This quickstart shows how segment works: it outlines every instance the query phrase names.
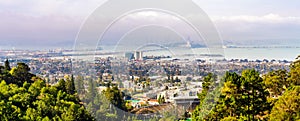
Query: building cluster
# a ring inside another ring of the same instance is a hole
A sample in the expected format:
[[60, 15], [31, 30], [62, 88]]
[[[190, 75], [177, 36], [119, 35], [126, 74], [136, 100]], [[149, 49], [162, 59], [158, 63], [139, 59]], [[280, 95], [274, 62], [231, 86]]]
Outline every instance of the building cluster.
[[23, 62], [29, 65], [31, 72], [46, 79], [51, 84], [55, 84], [58, 80], [66, 75], [74, 74], [76, 76], [80, 75], [85, 78], [91, 78], [96, 80], [100, 89], [102, 90], [109, 84], [118, 85], [119, 87], [129, 98], [125, 99], [130, 102], [133, 107], [138, 108], [145, 106], [158, 105], [164, 103], [170, 103], [182, 106], [188, 109], [199, 103], [197, 95], [201, 90], [203, 78], [211, 72], [218, 75], [222, 75], [227, 71], [241, 73], [241, 70], [252, 68], [263, 74], [273, 70], [284, 69], [289, 70], [290, 61], [268, 60], [257, 60], [251, 61], [246, 59], [216, 60], [212, 61], [199, 59], [195, 60], [181, 59], [173, 59], [169, 56], [144, 56], [142, 51], [129, 52], [125, 53], [124, 58], [102, 57], [98, 57], [91, 61], [74, 61], [71, 57], [64, 55], [62, 51], [52, 51], [48, 52], [36, 51], [24, 52], [20, 51], [13, 53], [9, 50], [5, 53], [0, 53], [0, 65], [8, 58], [13, 67], [15, 65], [19, 62]]
[[[238, 59], [209, 61], [204, 60], [170, 59], [146, 59], [140, 60], [132, 58], [128, 59], [128, 54], [124, 54], [126, 59], [120, 59], [116, 62], [114, 58], [100, 58], [101, 66], [102, 70], [97, 70], [102, 73], [101, 78], [105, 83], [110, 82], [118, 85], [121, 90], [131, 97], [131, 98], [126, 99], [131, 102], [133, 107], [138, 108], [145, 106], [157, 105], [161, 103], [160, 99], [163, 98], [163, 102], [182, 106], [188, 110], [192, 110], [199, 102], [197, 95], [202, 89], [202, 81], [205, 76], [212, 72], [218, 75], [222, 75], [227, 71], [241, 73], [241, 70], [252, 68], [258, 71], [262, 74], [274, 70], [283, 69], [288, 70], [289, 68], [290, 62], [286, 61], [266, 60], [259, 60], [251, 61]], [[106, 75], [114, 79], [107, 80]]]

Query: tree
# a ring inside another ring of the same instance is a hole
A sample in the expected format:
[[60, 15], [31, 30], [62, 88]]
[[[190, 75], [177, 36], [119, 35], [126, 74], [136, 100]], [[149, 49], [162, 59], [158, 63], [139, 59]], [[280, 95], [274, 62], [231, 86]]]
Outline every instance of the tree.
[[230, 117], [234, 117], [239, 118], [240, 113], [242, 112], [241, 105], [242, 105], [241, 98], [242, 98], [241, 91], [241, 79], [240, 81], [241, 76], [236, 73], [231, 73], [227, 72], [223, 78], [224, 82], [224, 86], [221, 90], [221, 92], [220, 97], [215, 107], [209, 115], [203, 118], [206, 120], [219, 120], [229, 116]]
[[286, 89], [289, 87], [289, 83], [287, 81], [288, 75], [286, 70], [279, 70], [275, 71], [272, 71], [263, 76], [264, 83], [267, 89], [269, 90], [270, 94], [271, 97], [275, 97], [275, 98], [281, 95], [282, 95], [282, 94], [285, 90]]
[[[200, 103], [194, 111], [192, 116], [193, 120], [270, 120], [300, 120], [300, 105], [299, 101], [300, 99], [299, 95], [300, 91], [300, 55], [296, 61], [291, 64], [289, 73], [285, 70], [278, 70], [270, 72], [263, 76], [262, 75], [263, 79], [258, 72], [254, 70], [243, 70], [241, 75], [235, 73], [231, 73], [227, 72], [224, 77], [224, 87], [221, 88], [221, 92], [220, 97], [216, 103], [212, 111], [207, 115], [205, 115], [206, 110], [200, 108], [203, 103], [201, 100], [210, 100], [210, 91], [207, 91], [211, 86], [210, 82], [208, 81], [209, 75], [204, 78], [202, 86], [202, 92], [198, 95], [200, 99]], [[209, 107], [210, 105], [209, 103], [203, 106]]]
[[56, 84], [57, 89], [64, 91], [66, 91], [66, 87], [65, 89], [66, 85], [66, 83], [64, 79], [60, 79], [58, 82], [57, 86]]
[[178, 117], [175, 115], [173, 114], [176, 114], [175, 110], [171, 110], [163, 113], [163, 117], [160, 119], [158, 120], [161, 121], [175, 121]]
[[14, 80], [12, 76], [9, 72], [10, 71], [5, 70], [5, 67], [1, 66], [0, 67], [0, 81], [5, 80], [7, 84], [8, 83], [9, 84], [13, 82]]
[[159, 99], [157, 99], [159, 104], [162, 104], [161, 100], [162, 98], [160, 94], [158, 98]]
[[[267, 101], [268, 92], [266, 90], [263, 82], [261, 77], [260, 77], [258, 72], [254, 70], [244, 70], [241, 75], [234, 73], [229, 73], [227, 72], [223, 78], [225, 82], [224, 81], [224, 86], [221, 90], [220, 98], [218, 100], [212, 111], [211, 110], [207, 116], [202, 113], [206, 111], [198, 107], [203, 103], [201, 101], [193, 113], [193, 119], [200, 120], [220, 120], [227, 117], [235, 117], [236, 119], [247, 120], [265, 120], [265, 113], [269, 111], [270, 107]], [[208, 89], [205, 82], [203, 85], [203, 90]], [[204, 100], [210, 99], [208, 94]], [[200, 95], [200, 100], [204, 97]], [[206, 106], [211, 106], [209, 102]], [[214, 95], [218, 95], [217, 91]]]
[[75, 91], [74, 77], [72, 74], [70, 79], [70, 77], [67, 77], [66, 82], [66, 86], [65, 84], [66, 88], [66, 92], [69, 94], [75, 94], [76, 90]]
[[0, 66], [0, 74], [2, 75], [4, 71], [4, 67], [2, 66]]
[[272, 109], [270, 116], [270, 120], [272, 121], [283, 120], [290, 121], [299, 120], [300, 118], [300, 86], [294, 86], [291, 88], [280, 97], [278, 101], [277, 101]]
[[10, 71], [11, 69], [10, 64], [7, 58], [4, 64], [4, 68], [6, 71]]
[[[65, 87], [65, 82], [62, 78], [57, 85], [52, 86], [50, 85], [46, 85], [45, 81], [38, 77], [34, 75], [29, 73], [29, 67], [23, 63], [19, 63], [17, 67], [14, 67], [11, 71], [12, 77], [8, 84], [6, 81], [8, 80], [2, 80], [0, 84], [0, 120], [40, 120], [44, 121], [55, 120], [76, 120], [93, 121], [94, 119], [81, 103], [77, 96], [78, 95], [67, 93]], [[10, 73], [5, 72], [4, 74], [0, 74], [1, 79], [6, 79], [11, 76]], [[26, 81], [18, 79], [27, 79], [31, 76], [33, 81]]]
[[200, 94], [198, 94], [198, 96], [201, 102], [202, 101], [203, 101], [207, 95], [207, 94], [209, 91], [210, 88], [211, 90], [214, 89], [217, 76], [211, 73], [208, 74], [208, 75], [204, 77], [202, 85], [202, 90]]
[[260, 77], [258, 72], [252, 69], [253, 70], [245, 70], [242, 72], [241, 79], [241, 86], [242, 96], [243, 94], [241, 101], [245, 104], [241, 106], [244, 111], [241, 113], [248, 117], [248, 120], [256, 120], [262, 118], [259, 116], [262, 116], [265, 112], [269, 110], [269, 105], [267, 102], [267, 96], [269, 95], [265, 88], [262, 78]]
[[113, 88], [108, 87], [107, 89], [102, 92], [102, 93], [105, 97], [105, 98], [111, 102], [111, 104], [112, 104], [118, 108], [122, 110], [126, 110], [125, 102], [123, 96], [124, 94], [115, 86], [111, 87]]
[[84, 78], [83, 77], [79, 75], [80, 76], [78, 76], [74, 79], [77, 80], [73, 83], [75, 83], [75, 89], [76, 89], [78, 94], [83, 94], [85, 89], [84, 86]]
[[239, 121], [235, 118], [237, 117], [226, 117], [220, 120], [221, 121]]
[[217, 76], [215, 74], [209, 73], [208, 75], [204, 77], [202, 85], [202, 89], [201, 93], [198, 94], [198, 98], [200, 99], [200, 103], [196, 108], [192, 114], [193, 121], [194, 120], [203, 120], [204, 116], [210, 112], [214, 104], [215, 100], [215, 95], [219, 95], [217, 93], [219, 89], [217, 88], [216, 90], [217, 85], [216, 80], [217, 82]]
[[292, 85], [300, 85], [300, 54], [292, 64], [291, 62], [290, 69], [290, 78], [289, 76], [288, 80], [291, 86]]
[[15, 84], [11, 84], [7, 85], [4, 80], [0, 84], [0, 117], [1, 120], [85, 120], [90, 121], [94, 120], [84, 107], [75, 95], [68, 94], [65, 92], [56, 88], [58, 86], [47, 86], [43, 80], [38, 79], [33, 83], [29, 83], [25, 82], [21, 88]]
[[87, 93], [85, 99], [86, 100], [88, 101], [86, 102], [90, 102], [94, 100], [94, 96], [95, 98], [97, 93], [96, 86], [96, 82], [94, 81], [90, 78], [89, 77], [88, 82]]
[[271, 108], [278, 99], [290, 86], [290, 84], [288, 80], [287, 82], [288, 76], [288, 74], [286, 70], [278, 70], [276, 71], [272, 71], [263, 76], [263, 81], [267, 89], [270, 94], [268, 97], [268, 102], [272, 103], [270, 104]]
[[18, 63], [16, 68], [13, 68], [10, 72], [13, 77], [13, 79], [14, 77], [16, 82], [13, 82], [16, 84], [20, 86], [25, 82], [33, 83], [32, 82], [32, 77], [36, 76], [34, 75], [29, 72], [30, 70], [30, 68], [24, 63]]

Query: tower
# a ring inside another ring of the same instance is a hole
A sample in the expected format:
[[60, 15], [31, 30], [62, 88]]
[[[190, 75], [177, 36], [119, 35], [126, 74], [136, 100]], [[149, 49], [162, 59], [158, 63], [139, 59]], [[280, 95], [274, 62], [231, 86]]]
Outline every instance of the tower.
[[134, 56], [136, 60], [143, 60], [143, 55], [142, 51], [135, 51], [135, 55]]

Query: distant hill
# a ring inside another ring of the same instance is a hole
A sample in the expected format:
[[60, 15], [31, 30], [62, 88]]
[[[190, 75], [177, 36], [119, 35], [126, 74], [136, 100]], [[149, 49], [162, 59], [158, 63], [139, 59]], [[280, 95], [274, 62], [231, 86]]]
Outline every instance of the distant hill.
[[299, 40], [293, 39], [295, 40], [253, 40], [245, 41], [229, 40], [224, 40], [224, 44], [226, 47], [233, 48], [247, 47], [260, 48], [300, 48], [300, 38]]

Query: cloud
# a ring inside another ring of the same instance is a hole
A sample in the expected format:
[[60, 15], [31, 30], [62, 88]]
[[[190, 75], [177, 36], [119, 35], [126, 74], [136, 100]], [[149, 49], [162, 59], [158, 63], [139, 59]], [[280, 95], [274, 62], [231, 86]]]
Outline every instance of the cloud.
[[85, 16], [89, 14], [105, 0], [83, 0], [85, 1], [79, 0], [1, 0], [0, 3], [0, 11], [12, 12], [36, 16], [49, 15], [53, 14], [58, 15], [79, 16]]
[[281, 16], [277, 14], [270, 13], [262, 16], [250, 16], [246, 15], [234, 16], [216, 16], [212, 17], [213, 22], [215, 23], [220, 32], [220, 33], [225, 40], [254, 40], [275, 39], [300, 39], [299, 30], [300, 32], [300, 17], [292, 16]]
[[1, 18], [0, 23], [0, 41], [1, 45], [24, 46], [33, 45], [38, 48], [41, 45], [57, 45], [58, 43], [73, 42], [80, 27], [85, 18], [97, 7], [100, 5], [102, 0], [84, 0], [86, 1], [78, 0], [18, 0], [0, 0], [0, 14]]
[[288, 17], [281, 16], [277, 14], [270, 13], [262, 16], [251, 16], [247, 15], [231, 16], [213, 16], [212, 19], [215, 22], [240, 22], [257, 23], [272, 23], [276, 24], [283, 23], [289, 23], [300, 24], [300, 17], [290, 16], [286, 16]]
[[[82, 23], [89, 14], [106, 0], [0, 0], [0, 14], [1, 18], [0, 23], [0, 40], [1, 44], [6, 42], [17, 43], [21, 42], [26, 43], [40, 44], [47, 43], [54, 43], [67, 40], [74, 40], [79, 29]], [[255, 3], [254, 1], [252, 6], [247, 2], [238, 2], [238, 5], [235, 0], [231, 5], [226, 1], [213, 0], [211, 3], [203, 0], [202, 5], [209, 14], [219, 30], [224, 39], [244, 40], [249, 39], [292, 38], [300, 38], [299, 32], [300, 30], [300, 20], [297, 3], [288, 3], [285, 5], [279, 2], [269, 8], [270, 4], [262, 4], [260, 3], [257, 9], [252, 9]], [[175, 21], [163, 21], [166, 20], [170, 20], [170, 16], [166, 15], [158, 14], [154, 12], [146, 12], [131, 16], [119, 23], [129, 25], [134, 21], [143, 20], [142, 22], [154, 20], [161, 20], [160, 23], [164, 23], [177, 25], [176, 18], [171, 18]], [[244, 5], [241, 7], [240, 3]], [[268, 1], [272, 3], [274, 1]]]
[[27, 15], [16, 13], [11, 12], [9, 13], [0, 12], [0, 16], [4, 18], [6, 18], [0, 21], [0, 40], [1, 44], [10, 43], [17, 43], [15, 44], [21, 43], [26, 44], [24, 43], [31, 44], [43, 44], [56, 43], [62, 41], [69, 40], [73, 40], [75, 37], [79, 28], [81, 21], [77, 19], [74, 17], [58, 15], [53, 15], [37, 16]]

